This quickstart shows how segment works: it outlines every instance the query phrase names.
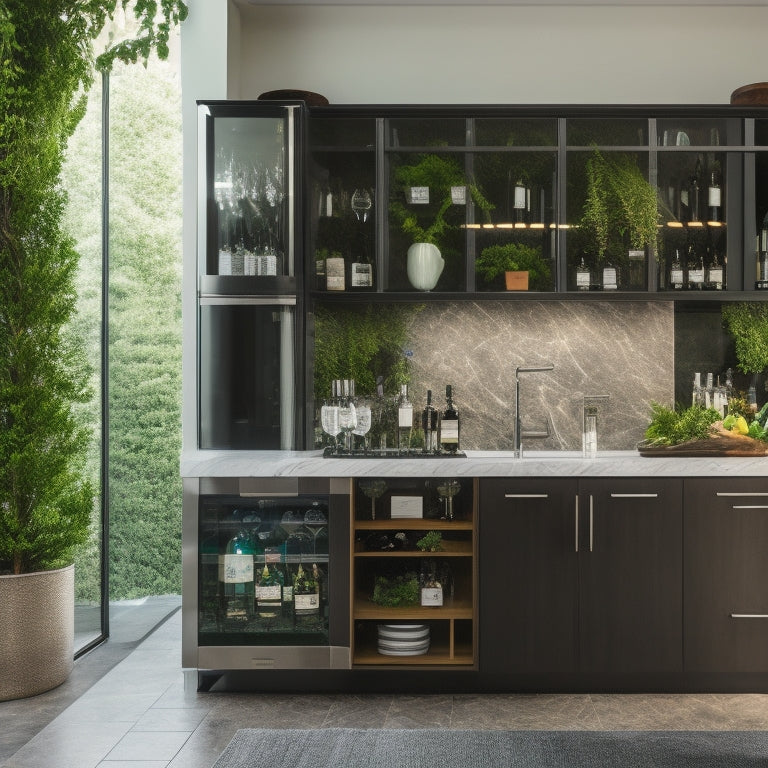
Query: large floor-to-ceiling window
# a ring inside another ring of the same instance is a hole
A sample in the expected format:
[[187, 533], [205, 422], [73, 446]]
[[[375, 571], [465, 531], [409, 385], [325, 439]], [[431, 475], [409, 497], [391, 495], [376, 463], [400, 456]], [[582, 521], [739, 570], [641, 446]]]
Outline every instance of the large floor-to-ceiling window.
[[[80, 253], [78, 330], [87, 336], [93, 365], [95, 398], [83, 415], [95, 429], [90, 464], [95, 484], [102, 489], [100, 508], [94, 510], [92, 537], [76, 557], [76, 649], [86, 647], [108, 632], [110, 616], [129, 615], [132, 620], [154, 622], [177, 604], [180, 587], [181, 484], [177, 465], [181, 443], [181, 118], [178, 46], [175, 39], [168, 61], [150, 60], [147, 66], [118, 64], [105, 80], [97, 78], [89, 96], [88, 112], [70, 142], [63, 182], [69, 194], [67, 225]], [[154, 603], [142, 619], [136, 608]], [[125, 33], [123, 18], [110, 34]]]

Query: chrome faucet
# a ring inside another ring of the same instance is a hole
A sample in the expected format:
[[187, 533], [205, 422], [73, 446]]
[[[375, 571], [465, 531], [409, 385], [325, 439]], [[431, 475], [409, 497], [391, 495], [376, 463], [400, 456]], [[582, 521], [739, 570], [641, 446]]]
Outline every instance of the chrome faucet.
[[[522, 433], [520, 399], [520, 373], [531, 373], [551, 371], [555, 368], [551, 362], [540, 366], [517, 366], [515, 369], [515, 414], [514, 437], [514, 451], [516, 458], [522, 458]], [[546, 431], [540, 432], [530, 432], [525, 435], [528, 437], [548, 437], [550, 433], [549, 430], [549, 421], [547, 417], [546, 427]]]

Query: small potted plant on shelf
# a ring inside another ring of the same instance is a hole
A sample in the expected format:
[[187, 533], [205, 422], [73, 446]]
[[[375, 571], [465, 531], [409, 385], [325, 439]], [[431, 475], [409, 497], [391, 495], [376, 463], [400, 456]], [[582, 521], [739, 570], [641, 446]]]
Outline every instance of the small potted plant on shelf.
[[427, 552], [437, 552], [443, 550], [442, 541], [442, 534], [438, 531], [428, 531], [423, 537], [416, 542], [416, 546], [419, 550]]
[[551, 275], [551, 267], [542, 255], [541, 248], [518, 243], [508, 243], [489, 246], [482, 250], [475, 263], [476, 272], [489, 284], [503, 274], [507, 290], [528, 290], [530, 286], [535, 290], [545, 290], [550, 287]]
[[[412, 165], [401, 165], [395, 169], [396, 186], [402, 190], [404, 202], [393, 200], [390, 204], [390, 216], [412, 242], [407, 255], [407, 272], [409, 280], [415, 288], [428, 291], [434, 288], [445, 266], [441, 250], [448, 234], [457, 227], [445, 218], [450, 208], [467, 200], [467, 195], [489, 221], [493, 206], [483, 195], [474, 183], [468, 183], [465, 174], [455, 158], [430, 153], [421, 155], [419, 161]], [[417, 208], [421, 204], [425, 212], [431, 214], [431, 220], [425, 224], [426, 214], [419, 215]]]
[[[657, 243], [658, 209], [656, 190], [643, 175], [633, 157], [624, 153], [607, 156], [595, 148], [586, 163], [586, 196], [578, 226], [583, 239], [583, 255], [590, 261], [604, 268], [604, 286], [617, 287], [616, 267], [635, 259], [640, 252], [640, 262], [644, 262], [646, 253], [655, 253]], [[610, 278], [605, 275], [606, 270], [614, 270]]]

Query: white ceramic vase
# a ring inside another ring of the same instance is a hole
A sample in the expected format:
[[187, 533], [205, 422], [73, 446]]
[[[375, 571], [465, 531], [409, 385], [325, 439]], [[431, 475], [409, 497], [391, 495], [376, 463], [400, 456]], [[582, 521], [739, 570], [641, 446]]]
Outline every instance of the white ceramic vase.
[[414, 243], [407, 251], [407, 273], [409, 280], [413, 287], [420, 290], [429, 291], [434, 288], [445, 266], [445, 262], [436, 246], [430, 243]]

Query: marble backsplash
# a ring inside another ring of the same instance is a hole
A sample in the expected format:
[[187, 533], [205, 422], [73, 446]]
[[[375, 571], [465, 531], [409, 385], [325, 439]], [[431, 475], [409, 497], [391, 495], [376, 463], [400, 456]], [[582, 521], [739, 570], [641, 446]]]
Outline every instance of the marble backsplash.
[[582, 405], [584, 396], [608, 395], [610, 399], [598, 407], [598, 450], [632, 450], [643, 437], [653, 401], [672, 405], [675, 385], [674, 336], [674, 308], [671, 302], [487, 301], [481, 302], [429, 302], [414, 316], [408, 335], [412, 366], [411, 398], [419, 411], [423, 406], [427, 389], [432, 389], [436, 406], [443, 407], [445, 384], [453, 385], [455, 402], [462, 416], [462, 448], [477, 450], [511, 450], [514, 436], [515, 367], [554, 364], [553, 371], [520, 375], [522, 431], [543, 429], [548, 418], [551, 437], [524, 441], [524, 450], [582, 450]]

